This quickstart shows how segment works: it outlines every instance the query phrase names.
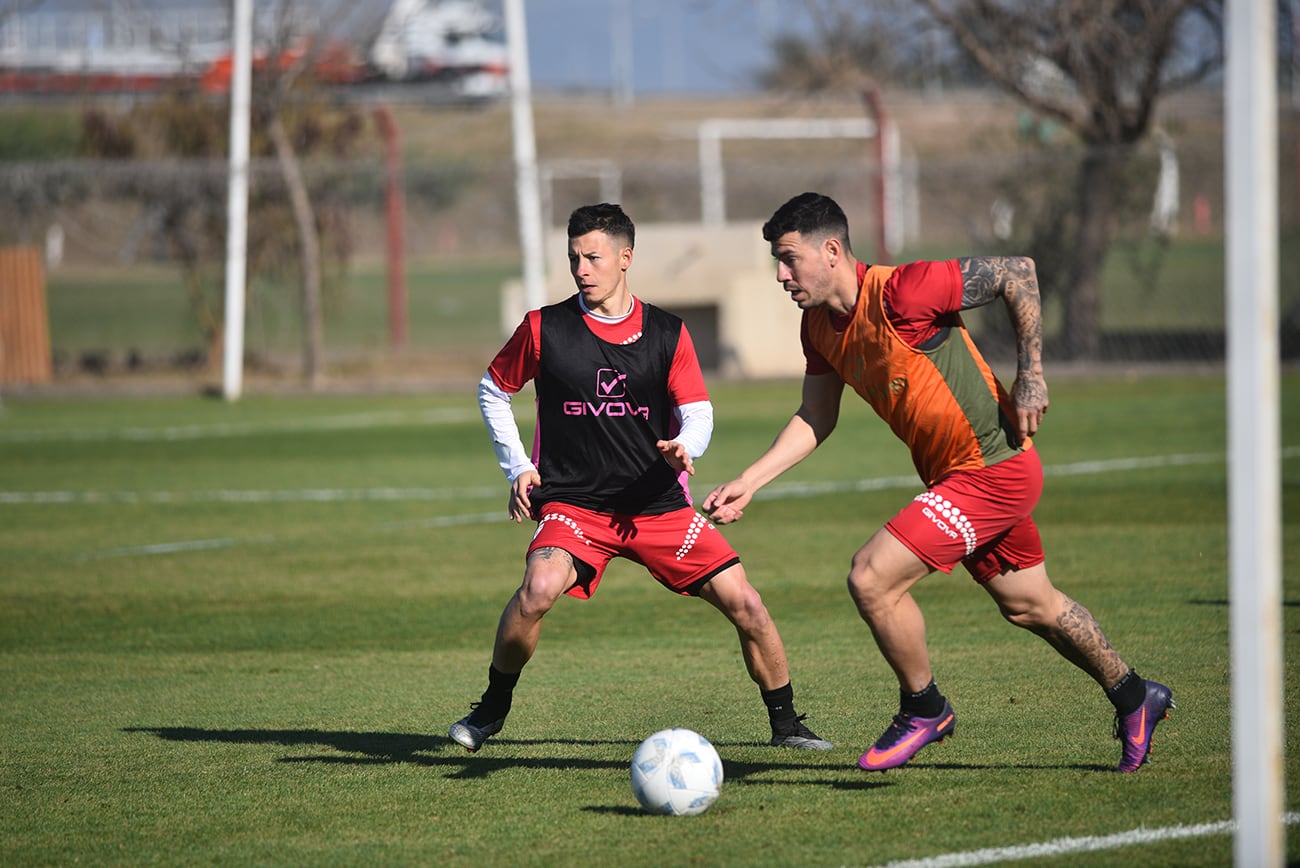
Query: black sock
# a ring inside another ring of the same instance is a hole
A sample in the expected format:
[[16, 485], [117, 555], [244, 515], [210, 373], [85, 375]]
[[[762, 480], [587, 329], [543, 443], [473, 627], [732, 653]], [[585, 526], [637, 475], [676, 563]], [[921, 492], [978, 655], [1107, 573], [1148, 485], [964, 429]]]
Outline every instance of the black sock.
[[909, 693], [900, 689], [900, 711], [915, 717], [921, 717], [925, 718], [936, 717], [942, 713], [946, 699], [939, 691], [933, 679], [926, 688], [916, 693]]
[[792, 684], [788, 682], [783, 686], [769, 691], [765, 690], [761, 691], [762, 698], [767, 708], [771, 724], [774, 731], [791, 728], [797, 719], [797, 715], [794, 708]]
[[1146, 698], [1146, 682], [1131, 668], [1122, 679], [1111, 687], [1105, 690], [1106, 696], [1121, 716], [1126, 716], [1134, 712], [1142, 705]]
[[489, 671], [489, 683], [475, 712], [486, 721], [502, 719], [509, 713], [512, 702], [513, 690], [519, 679], [521, 673], [503, 673], [490, 664]]

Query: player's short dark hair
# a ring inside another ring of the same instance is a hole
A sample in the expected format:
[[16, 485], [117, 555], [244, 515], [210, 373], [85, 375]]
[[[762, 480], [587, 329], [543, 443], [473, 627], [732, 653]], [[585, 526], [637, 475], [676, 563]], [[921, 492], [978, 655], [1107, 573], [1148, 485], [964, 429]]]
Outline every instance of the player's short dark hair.
[[567, 232], [570, 239], [580, 237], [594, 231], [602, 231], [612, 238], [623, 239], [627, 248], [633, 248], [635, 241], [635, 228], [633, 223], [618, 204], [602, 203], [582, 206], [574, 210], [569, 217]]
[[771, 244], [787, 233], [796, 232], [808, 237], [834, 237], [842, 241], [846, 248], [851, 249], [847, 219], [841, 207], [831, 198], [822, 194], [806, 192], [791, 199], [778, 208], [762, 228], [762, 237]]

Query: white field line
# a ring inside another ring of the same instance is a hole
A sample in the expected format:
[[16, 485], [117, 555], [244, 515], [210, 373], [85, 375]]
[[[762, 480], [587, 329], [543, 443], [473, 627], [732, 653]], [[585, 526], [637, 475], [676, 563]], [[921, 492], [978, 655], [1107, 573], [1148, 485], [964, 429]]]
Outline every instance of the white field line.
[[181, 552], [229, 548], [252, 544], [274, 542], [274, 537], [255, 537], [253, 538], [221, 538], [158, 544], [103, 550], [79, 558], [83, 560], [94, 558], [109, 558], [126, 556], [172, 554]]
[[466, 515], [444, 516], [396, 522], [385, 523], [381, 529], [392, 531], [411, 529], [425, 529], [455, 527], [471, 525], [498, 523], [511, 520], [507, 512], [503, 509], [497, 512]]
[[[1223, 463], [1226, 459], [1223, 453], [1194, 453], [1088, 461], [1046, 466], [1043, 473], [1048, 476], [1092, 475], [1113, 472]], [[772, 484], [755, 495], [755, 500], [812, 497], [835, 493], [871, 491], [899, 488], [922, 488], [921, 483], [915, 475], [856, 480], [845, 480], [808, 483]], [[1300, 446], [1286, 447], [1280, 452], [1283, 459], [1300, 457]]]
[[504, 495], [504, 488], [481, 486], [455, 489], [377, 487], [358, 489], [236, 490], [183, 491], [179, 492], [157, 491], [72, 491], [0, 492], [0, 504], [18, 505], [39, 504], [175, 504], [220, 502], [239, 503], [342, 502], [365, 501], [430, 501], [479, 499]]
[[[78, 555], [77, 560], [90, 560], [126, 557], [174, 554], [192, 551], [213, 550], [260, 544], [269, 544], [277, 541], [275, 537], [263, 535], [249, 538], [218, 538], [143, 545], [100, 550]], [[386, 531], [433, 529], [504, 522], [510, 520], [504, 509], [499, 512], [437, 517], [382, 524], [379, 529]]]
[[[0, 505], [59, 504], [175, 504], [211, 502], [258, 503], [386, 501], [431, 501], [480, 499], [501, 496], [504, 488], [479, 486], [455, 489], [378, 487], [357, 489], [330, 488], [276, 490], [140, 491], [0, 491]], [[854, 480], [837, 480], [814, 482], [773, 483], [758, 493], [757, 500], [779, 500], [822, 496], [828, 494], [915, 488], [922, 487], [915, 474]], [[1091, 461], [1049, 466], [1044, 469], [1047, 476], [1090, 475], [1113, 472], [1220, 463], [1225, 460], [1223, 454], [1203, 453]], [[1290, 447], [1282, 451], [1282, 458], [1300, 457], [1300, 447]], [[715, 484], [695, 486], [698, 491], [709, 491]]]
[[[1152, 829], [1140, 828], [1131, 831], [1102, 836], [1090, 836], [1058, 839], [1040, 843], [983, 849], [888, 863], [881, 868], [962, 868], [1029, 859], [1039, 859], [1102, 851], [1134, 846], [1233, 833], [1236, 828], [1235, 820], [1184, 826], [1175, 826]], [[1286, 825], [1300, 824], [1300, 813], [1286, 813], [1282, 819]]]
[[0, 432], [0, 443], [89, 442], [116, 441], [139, 442], [168, 442], [258, 435], [270, 433], [352, 430], [398, 425], [451, 424], [462, 423], [481, 418], [476, 408], [446, 408], [421, 411], [386, 411], [319, 417], [303, 417], [298, 419], [268, 422], [213, 423], [181, 426], [59, 430], [55, 431], [14, 431]]
[[[0, 492], [0, 505], [135, 503], [168, 504], [208, 502], [258, 503], [470, 500], [500, 496], [503, 488], [483, 486], [458, 489], [401, 488], [276, 490], [227, 490], [184, 492], [86, 491]], [[827, 494], [921, 487], [915, 475], [809, 483], [775, 483], [760, 491], [755, 499], [770, 500], [816, 497]], [[1176, 466], [1213, 464], [1226, 460], [1219, 452], [1089, 461], [1045, 467], [1046, 476], [1088, 475]], [[176, 542], [100, 551], [84, 557], [113, 557], [160, 554], [272, 542], [274, 537], [261, 536], [247, 539], [229, 538]], [[484, 513], [440, 517], [385, 524], [383, 530], [430, 529], [492, 523], [506, 520], [504, 512]], [[1300, 457], [1300, 446], [1283, 448], [1282, 459]], [[713, 485], [701, 486], [697, 490], [709, 490]]]

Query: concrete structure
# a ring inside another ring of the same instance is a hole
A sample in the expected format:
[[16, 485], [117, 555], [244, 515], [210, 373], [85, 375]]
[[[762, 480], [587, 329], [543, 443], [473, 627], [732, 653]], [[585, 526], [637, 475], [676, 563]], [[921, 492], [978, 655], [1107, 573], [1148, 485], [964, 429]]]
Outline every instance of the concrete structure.
[[[685, 319], [706, 372], [733, 379], [799, 377], [804, 369], [799, 340], [800, 311], [775, 281], [775, 264], [758, 222], [739, 222], [707, 227], [697, 223], [638, 224], [634, 257], [628, 280], [634, 294]], [[568, 242], [564, 229], [553, 229], [546, 235], [545, 304], [561, 301], [575, 291], [565, 254]], [[510, 334], [526, 312], [522, 283], [516, 280], [502, 286], [502, 332]]]

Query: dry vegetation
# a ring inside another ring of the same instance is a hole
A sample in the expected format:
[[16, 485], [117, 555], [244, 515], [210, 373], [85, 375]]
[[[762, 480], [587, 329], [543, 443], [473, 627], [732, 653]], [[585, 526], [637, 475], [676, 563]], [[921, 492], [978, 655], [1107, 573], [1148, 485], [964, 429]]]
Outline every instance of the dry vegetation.
[[[538, 152], [540, 158], [612, 158], [625, 161], [644, 159], [696, 160], [696, 145], [689, 132], [698, 121], [715, 118], [854, 118], [866, 116], [864, 103], [859, 99], [754, 95], [734, 98], [646, 98], [622, 109], [596, 97], [538, 97], [533, 110]], [[510, 104], [503, 102], [474, 108], [406, 106], [400, 112], [407, 156], [413, 160], [509, 160], [511, 156]], [[1006, 146], [1013, 144], [1017, 108], [1011, 101], [993, 94], [963, 95], [959, 98], [927, 98], [916, 95], [892, 94], [885, 99], [906, 141], [922, 153], [936, 147], [950, 152], [961, 139], [953, 134], [971, 129], [971, 113], [977, 114], [976, 130], [1000, 130], [1009, 135]]]
[[[850, 118], [867, 116], [861, 99], [780, 95], [753, 95], [733, 98], [645, 98], [624, 109], [595, 97], [538, 97], [533, 112], [539, 158], [612, 158], [628, 161], [671, 156], [695, 160], [695, 142], [684, 135], [698, 121], [713, 118]], [[917, 156], [965, 154], [975, 146], [985, 150], [1014, 150], [1018, 145], [1016, 133], [1021, 108], [1012, 98], [993, 92], [965, 91], [947, 93], [887, 92], [883, 103], [897, 124], [906, 148]], [[467, 161], [509, 159], [511, 155], [510, 107], [507, 101], [473, 108], [405, 106], [399, 110], [408, 158]], [[1162, 105], [1162, 124], [1192, 134], [1219, 134], [1221, 100], [1215, 89], [1175, 96]]]
[[[698, 148], [693, 132], [699, 121], [712, 118], [866, 118], [866, 102], [852, 96], [804, 98], [787, 95], [751, 95], [733, 98], [653, 98], [622, 109], [596, 96], [564, 97], [539, 95], [533, 110], [539, 160], [611, 160], [623, 170], [624, 199], [641, 221], [692, 219], [698, 215]], [[480, 255], [513, 250], [516, 241], [510, 104], [503, 102], [475, 107], [405, 105], [397, 108], [409, 173], [435, 164], [474, 179], [458, 192], [451, 208], [424, 210], [417, 196], [409, 201], [419, 251], [432, 255]], [[1007, 163], [1032, 146], [1019, 133], [1025, 112], [1013, 99], [988, 90], [937, 94], [897, 91], [884, 94], [884, 104], [898, 128], [904, 156], [916, 159], [947, 197], [961, 197], [967, 188], [986, 209], [990, 176], [1005, 176]], [[727, 141], [729, 216], [751, 219], [764, 217], [782, 196], [818, 185], [853, 196], [866, 188], [875, 159], [873, 145], [857, 140], [819, 141]], [[1174, 97], [1164, 102], [1159, 126], [1193, 149], [1210, 147], [1216, 160], [1221, 139], [1219, 92], [1211, 89]], [[967, 205], [948, 199], [921, 203], [927, 219], [926, 233], [940, 239], [966, 233]], [[556, 195], [554, 215], [598, 194], [595, 181]]]

